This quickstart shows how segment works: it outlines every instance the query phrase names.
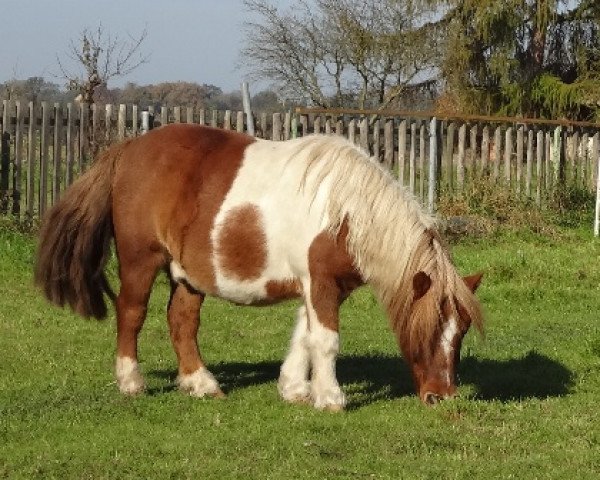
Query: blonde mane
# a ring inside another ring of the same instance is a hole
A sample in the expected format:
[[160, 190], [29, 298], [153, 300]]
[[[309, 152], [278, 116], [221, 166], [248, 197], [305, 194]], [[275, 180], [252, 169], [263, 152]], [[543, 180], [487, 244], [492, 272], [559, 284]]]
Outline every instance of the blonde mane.
[[[478, 301], [456, 271], [448, 251], [436, 231], [436, 219], [425, 212], [414, 196], [377, 163], [349, 141], [338, 136], [312, 135], [295, 141], [296, 149], [291, 160], [301, 159], [307, 163], [301, 187], [307, 195], [315, 197], [319, 189], [328, 184], [327, 226], [332, 235], [337, 235], [345, 220], [348, 225], [347, 247], [356, 267], [366, 282], [372, 285], [380, 300], [387, 310], [394, 330], [413, 345], [422, 345], [431, 339], [435, 330], [440, 327], [441, 314], [440, 310], [443, 299], [450, 299], [450, 306], [458, 321], [462, 317], [457, 314], [457, 303], [463, 308], [465, 313], [478, 329], [482, 330], [482, 317]], [[431, 278], [431, 286], [427, 294], [415, 302], [413, 296], [413, 278], [420, 270]]]

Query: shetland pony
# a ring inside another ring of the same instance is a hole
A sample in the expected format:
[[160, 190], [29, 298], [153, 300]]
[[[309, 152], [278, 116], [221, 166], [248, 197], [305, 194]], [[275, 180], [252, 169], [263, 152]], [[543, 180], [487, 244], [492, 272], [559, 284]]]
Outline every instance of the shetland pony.
[[[197, 344], [200, 305], [207, 294], [242, 305], [268, 304], [292, 298], [302, 298], [287, 357], [282, 365], [277, 387], [282, 398], [290, 402], [308, 402], [318, 409], [341, 410], [346, 399], [336, 379], [335, 363], [339, 348], [339, 306], [354, 289], [366, 282], [371, 285], [387, 312], [401, 350], [411, 368], [416, 390], [423, 403], [431, 404], [455, 394], [455, 371], [463, 338], [471, 324], [482, 330], [482, 314], [474, 294], [482, 275], [460, 278], [435, 228], [435, 222], [403, 187], [353, 144], [338, 136], [310, 136], [283, 142], [261, 141], [243, 134], [196, 125], [177, 124], [165, 126], [107, 149], [48, 213], [41, 228], [35, 278], [50, 301], [61, 306], [67, 304], [81, 316], [101, 318], [107, 314], [106, 295], [115, 300], [117, 320], [116, 376], [119, 389], [126, 394], [137, 394], [145, 388], [137, 357], [137, 339], [145, 318], [149, 294], [158, 271], [165, 268], [172, 284], [167, 316], [172, 343], [178, 359], [178, 386], [193, 396], [224, 396], [202, 359]], [[120, 290], [115, 299], [103, 272], [113, 236], [119, 265]]]

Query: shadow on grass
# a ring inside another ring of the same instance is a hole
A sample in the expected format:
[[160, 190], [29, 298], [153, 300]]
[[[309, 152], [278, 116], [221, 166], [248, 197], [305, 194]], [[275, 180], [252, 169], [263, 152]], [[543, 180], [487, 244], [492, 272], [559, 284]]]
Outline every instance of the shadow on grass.
[[[460, 384], [474, 384], [475, 391], [474, 398], [484, 400], [512, 401], [533, 398], [559, 397], [568, 394], [573, 384], [574, 374], [562, 364], [536, 352], [530, 352], [523, 357], [504, 361], [479, 359], [472, 357], [468, 357], [462, 360], [459, 369]], [[338, 379], [345, 390], [350, 393], [348, 409], [356, 409], [382, 399], [391, 399], [414, 395], [414, 389], [410, 373], [406, 365], [399, 357], [380, 355], [371, 356], [342, 356], [338, 359], [337, 366]], [[265, 361], [256, 363], [232, 362], [211, 365], [210, 368], [226, 393], [238, 389], [271, 382], [276, 382], [279, 374], [280, 362], [274, 361]], [[177, 372], [170, 370], [156, 370], [148, 373], [153, 376], [174, 382]], [[149, 394], [158, 394], [174, 389], [172, 385], [166, 388], [155, 389]]]
[[561, 363], [531, 350], [524, 357], [502, 361], [494, 360], [478, 359], [474, 357], [467, 357], [461, 360], [459, 371], [460, 383], [473, 384], [475, 388], [474, 397], [478, 399], [508, 401], [536, 398], [559, 397], [567, 395], [574, 385], [575, 375]]

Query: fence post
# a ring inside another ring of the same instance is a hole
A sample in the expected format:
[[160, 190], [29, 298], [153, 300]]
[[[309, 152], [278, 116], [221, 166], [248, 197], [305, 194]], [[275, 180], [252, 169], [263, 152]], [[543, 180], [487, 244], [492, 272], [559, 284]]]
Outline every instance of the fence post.
[[291, 131], [291, 138], [293, 139], [297, 138], [298, 122], [297, 116], [295, 114], [291, 119], [290, 125]]
[[[8, 132], [8, 125], [4, 124], [3, 125], [4, 132], [1, 134], [0, 157], [0, 213], [5, 214], [8, 212], [8, 194], [9, 180], [10, 156], [9, 152], [10, 148], [10, 135]], [[7, 129], [4, 129], [6, 125]]]
[[598, 133], [596, 133], [593, 151], [593, 157], [596, 164], [594, 169], [596, 173], [596, 202], [595, 211], [594, 232], [594, 236], [598, 237], [600, 234], [600, 146], [598, 140]]
[[398, 177], [400, 184], [404, 185], [405, 169], [406, 147], [406, 120], [404, 119], [399, 123], [398, 138]]
[[273, 118], [272, 120], [273, 124], [272, 133], [272, 140], [276, 141], [280, 141], [282, 139], [281, 136], [281, 114], [277, 112], [273, 114]]
[[505, 133], [505, 145], [504, 168], [505, 169], [504, 173], [506, 185], [510, 186], [511, 178], [511, 169], [512, 159], [513, 145], [512, 134], [513, 128], [508, 126]]
[[254, 120], [253, 117], [250, 104], [250, 96], [248, 82], [242, 82], [242, 97], [243, 109], [246, 116], [247, 133], [252, 136], [255, 136]]
[[437, 174], [438, 152], [437, 123], [436, 117], [433, 117], [430, 122], [429, 137], [430, 148], [429, 149], [429, 173], [428, 196], [428, 209], [429, 213], [434, 213], [437, 187]]
[[141, 133], [144, 134], [153, 129], [153, 120], [154, 118], [150, 111], [143, 111], [141, 115], [142, 120]]
[[23, 154], [23, 109], [20, 101], [16, 101], [16, 114], [14, 158], [14, 165], [12, 178], [13, 182], [13, 201], [12, 212], [14, 216], [19, 217], [21, 212], [21, 184], [22, 176]]
[[560, 178], [561, 160], [561, 150], [562, 130], [560, 126], [557, 126], [554, 132], [553, 144], [552, 153], [552, 157], [554, 168], [554, 179], [556, 187], [558, 187]]

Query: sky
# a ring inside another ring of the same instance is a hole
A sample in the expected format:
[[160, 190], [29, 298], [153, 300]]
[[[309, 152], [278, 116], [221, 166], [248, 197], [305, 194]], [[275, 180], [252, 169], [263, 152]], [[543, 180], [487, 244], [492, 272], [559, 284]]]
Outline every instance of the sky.
[[[95, 29], [100, 23], [106, 32], [126, 38], [128, 33], [136, 37], [146, 28], [148, 33], [142, 51], [150, 56], [148, 63], [141, 66], [125, 78], [109, 82], [109, 87], [121, 86], [128, 81], [143, 84], [171, 81], [186, 81], [216, 85], [226, 92], [238, 90], [247, 73], [239, 67], [241, 50], [245, 38], [244, 21], [250, 18], [241, 0], [0, 0], [0, 9], [3, 18], [0, 29], [0, 83], [14, 78], [23, 79], [33, 76], [41, 76], [55, 83], [64, 84], [56, 59], [58, 54], [67, 66], [70, 61], [66, 55], [71, 39], [76, 39], [84, 28]], [[293, 0], [273, 0], [273, 4], [286, 8], [292, 4]], [[251, 84], [249, 89], [255, 93], [268, 84]]]

